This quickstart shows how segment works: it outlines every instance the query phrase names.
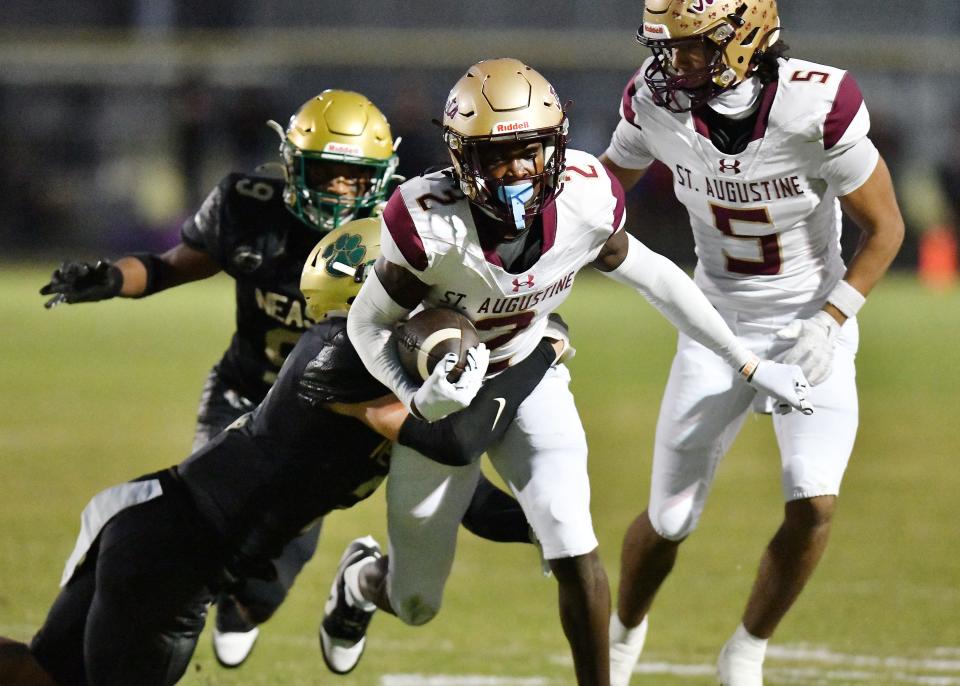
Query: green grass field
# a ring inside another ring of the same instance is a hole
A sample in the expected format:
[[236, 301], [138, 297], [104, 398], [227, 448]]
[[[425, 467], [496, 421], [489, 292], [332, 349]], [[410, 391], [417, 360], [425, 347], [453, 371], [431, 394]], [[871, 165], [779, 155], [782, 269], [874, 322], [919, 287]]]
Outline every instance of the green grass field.
[[[862, 314], [860, 360], [861, 426], [829, 548], [814, 580], [774, 638], [767, 664], [768, 684], [960, 684], [960, 419], [960, 365], [956, 353], [960, 332], [960, 293], [931, 294], [906, 277], [893, 276], [878, 288]], [[99, 489], [175, 462], [188, 455], [201, 380], [227, 344], [233, 320], [231, 283], [223, 276], [145, 300], [62, 307], [47, 312], [36, 292], [50, 270], [0, 264], [0, 578], [0, 634], [26, 640], [43, 620], [76, 535], [82, 506]], [[339, 678], [327, 672], [317, 649], [316, 629], [336, 561], [347, 541], [366, 532], [386, 540], [382, 493], [352, 510], [328, 517], [318, 552], [276, 617], [267, 624], [247, 665], [230, 672], [217, 667], [205, 633], [184, 683], [192, 686], [246, 684], [323, 684], [395, 686], [529, 686], [573, 684], [572, 668], [557, 617], [554, 580], [541, 578], [533, 547], [487, 543], [464, 533], [441, 615], [425, 627], [410, 628], [385, 615], [373, 620], [366, 657], [353, 674]], [[646, 504], [653, 428], [675, 338], [671, 327], [637, 296], [607, 280], [583, 276], [564, 309], [579, 352], [571, 365], [577, 399], [590, 442], [593, 511], [603, 557], [615, 589], [621, 535], [629, 521]], [[700, 528], [684, 546], [677, 567], [654, 608], [643, 673], [634, 677], [634, 685], [694, 686], [711, 684], [716, 652], [738, 621], [761, 551], [780, 519], [779, 461], [768, 417], [749, 420], [722, 467]]]

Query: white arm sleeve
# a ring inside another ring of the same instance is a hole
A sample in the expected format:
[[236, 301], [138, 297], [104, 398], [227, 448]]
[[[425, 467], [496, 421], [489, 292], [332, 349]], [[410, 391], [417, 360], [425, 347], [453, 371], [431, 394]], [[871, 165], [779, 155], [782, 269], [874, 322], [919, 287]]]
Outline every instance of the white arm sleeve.
[[364, 283], [348, 312], [347, 331], [351, 342], [368, 371], [379, 381], [388, 387], [409, 410], [418, 387], [410, 381], [400, 364], [395, 347], [390, 340], [395, 323], [404, 318], [410, 311], [394, 301], [384, 288], [374, 270]]
[[739, 370], [757, 357], [739, 341], [703, 293], [679, 267], [667, 258], [652, 251], [632, 236], [628, 235], [628, 252], [620, 266], [609, 272], [601, 272], [617, 281], [635, 288], [679, 330], [717, 353], [735, 369]]

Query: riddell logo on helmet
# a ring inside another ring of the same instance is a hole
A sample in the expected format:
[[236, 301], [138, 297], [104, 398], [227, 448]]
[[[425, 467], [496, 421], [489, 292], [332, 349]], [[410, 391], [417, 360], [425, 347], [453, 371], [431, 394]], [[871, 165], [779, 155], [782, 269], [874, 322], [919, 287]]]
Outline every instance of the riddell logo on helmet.
[[506, 122], [500, 122], [494, 125], [492, 133], [496, 134], [501, 133], [508, 133], [528, 129], [532, 127], [529, 121], [508, 121]]
[[668, 29], [665, 25], [659, 24], [654, 24], [645, 22], [643, 26], [644, 34], [645, 36], [664, 37], [669, 38], [670, 34]]
[[324, 147], [323, 152], [328, 153], [358, 156], [362, 156], [362, 149], [357, 146], [334, 142], [328, 142]]

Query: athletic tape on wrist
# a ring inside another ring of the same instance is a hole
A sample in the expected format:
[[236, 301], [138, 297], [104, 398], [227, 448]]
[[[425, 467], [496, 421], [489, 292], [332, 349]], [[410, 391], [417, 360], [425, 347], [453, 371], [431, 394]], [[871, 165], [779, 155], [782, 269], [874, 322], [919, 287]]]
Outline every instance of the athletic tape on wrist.
[[840, 280], [827, 297], [827, 301], [835, 307], [848, 318], [856, 316], [856, 315], [865, 302], [865, 296], [862, 294], [845, 280]]
[[760, 360], [758, 357], [754, 356], [746, 362], [738, 369], [738, 373], [748, 382], [752, 380], [754, 374], [759, 366]]

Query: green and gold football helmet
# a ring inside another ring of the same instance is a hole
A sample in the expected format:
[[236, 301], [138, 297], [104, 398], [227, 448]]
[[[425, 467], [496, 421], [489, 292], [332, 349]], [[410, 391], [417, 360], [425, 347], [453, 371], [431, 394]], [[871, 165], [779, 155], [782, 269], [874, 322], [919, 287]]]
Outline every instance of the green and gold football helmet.
[[[637, 41], [652, 50], [654, 58], [644, 72], [644, 77], [656, 104], [674, 112], [690, 111], [716, 95], [739, 84], [754, 72], [763, 53], [779, 40], [780, 24], [776, 0], [646, 0], [642, 25], [637, 31]], [[702, 48], [707, 58], [703, 68], [681, 72], [675, 67], [674, 60], [676, 51], [685, 48]]]
[[381, 252], [380, 243], [380, 220], [376, 218], [365, 218], [347, 222], [328, 233], [312, 250], [305, 263], [301, 276], [300, 287], [305, 297], [307, 312], [311, 319], [318, 321], [333, 313], [346, 313]]
[[275, 122], [268, 122], [282, 137], [280, 149], [286, 181], [284, 201], [289, 210], [310, 227], [325, 232], [329, 231], [383, 202], [397, 166], [396, 146], [387, 120], [377, 107], [361, 94], [342, 90], [326, 90], [302, 105], [291, 118], [285, 131]]

